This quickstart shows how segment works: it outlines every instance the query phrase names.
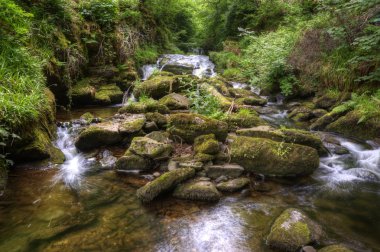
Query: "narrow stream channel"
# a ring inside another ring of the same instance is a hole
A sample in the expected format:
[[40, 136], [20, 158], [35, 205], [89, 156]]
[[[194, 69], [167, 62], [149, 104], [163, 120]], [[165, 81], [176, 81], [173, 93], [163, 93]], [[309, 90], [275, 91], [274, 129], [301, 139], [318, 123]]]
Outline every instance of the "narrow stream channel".
[[[265, 238], [274, 219], [287, 207], [296, 207], [302, 209], [325, 228], [331, 243], [341, 242], [356, 251], [380, 251], [380, 146], [370, 142], [365, 143], [330, 133], [320, 132], [330, 153], [328, 157], [321, 158], [320, 168], [310, 177], [291, 180], [265, 180], [265, 190], [245, 197], [239, 194], [229, 194], [216, 204], [182, 201], [167, 196], [148, 205], [142, 205], [135, 196], [136, 189], [148, 182], [140, 176], [123, 176], [107, 168], [107, 162], [121, 155], [121, 151], [116, 149], [102, 150], [84, 155], [75, 149], [73, 142], [80, 126], [70, 123], [88, 110], [82, 109], [69, 114], [63, 113], [58, 114], [58, 120], [65, 122], [58, 129], [58, 137], [56, 144], [64, 153], [67, 159], [65, 163], [59, 166], [48, 165], [41, 169], [31, 164], [21, 166], [11, 172], [5, 195], [0, 202], [0, 251], [185, 251], [270, 251], [265, 244]], [[199, 76], [214, 76], [214, 66], [206, 56], [168, 55], [169, 60], [198, 65], [193, 74]], [[287, 119], [284, 105], [280, 101], [267, 104], [268, 113], [262, 113], [262, 117], [274, 126], [284, 125], [293, 126], [292, 122]], [[92, 108], [90, 111], [101, 117], [111, 116], [116, 113], [117, 107], [109, 108]], [[156, 66], [145, 66], [143, 78], [147, 78], [161, 65], [160, 59]], [[345, 153], [336, 154], [334, 142], [345, 148]], [[235, 87], [244, 88], [244, 84], [234, 84]]]

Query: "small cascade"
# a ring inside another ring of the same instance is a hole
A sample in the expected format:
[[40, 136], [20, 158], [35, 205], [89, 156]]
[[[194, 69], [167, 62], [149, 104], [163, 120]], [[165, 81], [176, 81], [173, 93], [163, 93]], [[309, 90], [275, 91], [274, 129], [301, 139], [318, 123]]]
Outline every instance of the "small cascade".
[[75, 136], [77, 132], [78, 128], [77, 126], [69, 127], [68, 125], [64, 125], [58, 128], [58, 133], [57, 131], [58, 138], [56, 142], [56, 146], [64, 153], [66, 160], [60, 167], [58, 174], [54, 178], [55, 182], [63, 181], [66, 185], [72, 188], [79, 188], [81, 184], [82, 177], [86, 169], [86, 165], [85, 164], [87, 160], [85, 158], [82, 154], [78, 152], [74, 144]]
[[208, 56], [200, 55], [190, 55], [170, 54], [166, 54], [161, 56], [158, 60], [156, 64], [145, 65], [141, 68], [142, 76], [143, 81], [148, 79], [156, 70], [163, 71], [165, 67], [169, 65], [184, 66], [188, 68], [190, 67], [193, 69], [192, 74], [200, 78], [205, 77], [213, 77], [216, 75], [215, 70], [215, 66], [210, 60]]
[[321, 167], [322, 169], [318, 177], [332, 186], [338, 186], [336, 185], [352, 182], [368, 181], [380, 183], [380, 147], [376, 146], [371, 149], [362, 144], [357, 143], [341, 137], [335, 137], [341, 146], [347, 149], [348, 153], [343, 155], [333, 154], [327, 157], [321, 159]]

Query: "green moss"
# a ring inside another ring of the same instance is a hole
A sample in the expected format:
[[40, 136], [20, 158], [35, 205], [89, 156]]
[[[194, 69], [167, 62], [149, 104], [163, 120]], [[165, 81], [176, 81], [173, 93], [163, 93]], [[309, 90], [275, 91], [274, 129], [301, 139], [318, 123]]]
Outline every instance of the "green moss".
[[133, 93], [136, 98], [138, 98], [144, 94], [155, 99], [159, 99], [172, 92], [179, 92], [186, 89], [187, 87], [179, 80], [179, 76], [156, 76], [148, 80], [143, 82], [139, 85], [135, 87]]
[[227, 123], [230, 131], [235, 131], [240, 128], [249, 128], [263, 125], [267, 125], [267, 123], [263, 120], [255, 113], [246, 114], [240, 113], [234, 113], [226, 116], [223, 120], [223, 121]]
[[217, 140], [216, 139], [214, 134], [210, 134], [208, 135], [203, 135], [196, 138], [195, 137], [194, 144], [194, 149], [196, 153], [200, 153], [212, 155], [216, 155], [219, 151], [219, 144]]
[[167, 158], [169, 158], [173, 150], [173, 148], [170, 144], [162, 143], [150, 138], [146, 137], [135, 137], [132, 141], [131, 145], [130, 146], [129, 151], [137, 155], [153, 159], [157, 159], [161, 160]]
[[179, 138], [183, 140], [188, 143], [193, 143], [195, 138], [202, 135], [214, 134], [219, 141], [223, 141], [226, 139], [228, 131], [228, 127], [226, 123], [215, 119], [208, 118], [204, 116], [195, 114], [190, 114], [180, 113], [176, 114], [170, 115], [169, 120], [169, 124], [170, 126], [167, 130], [174, 139]]
[[168, 122], [168, 120], [166, 116], [157, 112], [150, 112], [145, 114], [147, 121], [151, 121], [156, 123], [157, 126], [161, 129], [166, 129]]
[[141, 115], [133, 115], [128, 117], [121, 122], [120, 121], [119, 128], [118, 127], [120, 134], [125, 135], [126, 135], [138, 132], [141, 130], [146, 122], [146, 120], [145, 116]]
[[207, 83], [210, 85], [216, 88], [218, 92], [225, 96], [229, 97], [231, 96], [228, 85], [227, 85], [226, 81], [219, 77], [214, 77], [209, 79], [208, 78]]
[[308, 131], [293, 129], [281, 129], [280, 131], [283, 136], [283, 141], [287, 142], [288, 143], [293, 143], [308, 146], [313, 148], [317, 150], [319, 154], [327, 154], [327, 151], [323, 144], [322, 140], [321, 139], [317, 134], [312, 133]]
[[260, 174], [272, 176], [296, 176], [309, 174], [319, 167], [319, 157], [316, 150], [307, 146], [302, 145], [276, 142], [268, 139], [245, 137], [236, 137], [230, 147], [232, 161], [237, 163], [244, 167], [245, 170]]
[[83, 115], [81, 115], [80, 119], [85, 121], [86, 123], [90, 124], [93, 120], [95, 118], [93, 114], [89, 112], [84, 113]]
[[79, 136], [76, 140], [75, 145], [78, 149], [84, 151], [94, 149], [103, 146], [107, 146], [114, 145], [121, 142], [122, 138], [118, 131], [118, 125], [110, 123], [103, 123], [95, 126], [91, 126], [86, 129], [82, 132], [81, 132]]
[[112, 104], [121, 103], [124, 94], [116, 84], [109, 84], [107, 85], [103, 85], [97, 89], [95, 94], [94, 101], [96, 104], [105, 105]]
[[267, 104], [267, 100], [263, 98], [259, 97], [249, 96], [250, 97], [239, 98], [235, 100], [236, 104], [241, 105], [259, 106], [263, 106]]
[[354, 110], [341, 117], [327, 126], [325, 130], [336, 132], [344, 135], [348, 137], [352, 137], [352, 136], [366, 140], [371, 140], [376, 138], [380, 138], [380, 116], [374, 117], [360, 123], [361, 115], [358, 111]]
[[206, 181], [191, 181], [177, 186], [173, 194], [173, 196], [181, 199], [193, 200], [212, 201], [218, 201], [221, 197], [221, 195], [216, 188], [212, 182]]
[[317, 251], [320, 252], [354, 252], [343, 245], [341, 244], [337, 244], [335, 245], [331, 245], [323, 248]]
[[184, 96], [181, 95], [176, 93], [172, 93], [165, 96], [159, 100], [160, 103], [168, 107], [169, 109], [174, 110], [189, 109], [190, 104], [189, 99]]
[[150, 159], [145, 158], [141, 156], [133, 154], [133, 153], [127, 151], [127, 152], [124, 157], [119, 158], [117, 162], [116, 163], [116, 169], [121, 170], [148, 170], [152, 168], [153, 164]]
[[148, 202], [152, 200], [161, 194], [166, 192], [172, 189], [177, 185], [182, 182], [195, 176], [195, 170], [192, 168], [181, 168], [183, 169], [178, 169], [165, 173], [156, 179], [150, 182], [143, 187], [137, 190], [137, 197], [144, 202]]
[[95, 91], [96, 91], [95, 87], [90, 84], [91, 79], [87, 78], [83, 79], [72, 87], [71, 94], [73, 105], [84, 105], [93, 103], [95, 96]]
[[166, 114], [170, 112], [169, 108], [155, 100], [151, 100], [148, 102], [133, 102], [119, 109], [119, 113], [127, 113], [138, 114], [152, 112], [157, 112], [162, 114]]
[[301, 247], [315, 241], [319, 239], [321, 234], [321, 228], [312, 221], [300, 211], [296, 209], [287, 209], [276, 219], [271, 228], [270, 234], [268, 235], [267, 242], [272, 248], [278, 249], [284, 251], [295, 251]]

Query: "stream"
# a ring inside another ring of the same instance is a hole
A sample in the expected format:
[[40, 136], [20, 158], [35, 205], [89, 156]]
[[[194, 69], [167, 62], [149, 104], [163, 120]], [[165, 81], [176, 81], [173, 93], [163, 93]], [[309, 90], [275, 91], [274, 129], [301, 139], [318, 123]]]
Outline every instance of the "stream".
[[[286, 208], [293, 207], [301, 209], [323, 226], [328, 236], [328, 243], [342, 243], [356, 251], [380, 251], [380, 147], [373, 142], [362, 142], [355, 139], [349, 139], [333, 133], [320, 132], [326, 146], [330, 152], [329, 156], [321, 158], [320, 167], [310, 177], [283, 180], [279, 179], [266, 180], [260, 183], [266, 188], [261, 192], [255, 191], [247, 198], [238, 193], [225, 195], [218, 203], [193, 202], [174, 199], [169, 196], [144, 205], [135, 197], [136, 190], [148, 181], [146, 177], [135, 174], [124, 175], [115, 173], [109, 166], [125, 151], [115, 147], [84, 154], [78, 152], [74, 146], [74, 141], [80, 126], [71, 122], [77, 119], [85, 112], [92, 112], [96, 116], [105, 118], [117, 113], [118, 106], [104, 108], [94, 107], [75, 110], [69, 113], [59, 112], [56, 120], [63, 122], [58, 129], [58, 138], [54, 144], [64, 152], [67, 161], [61, 165], [46, 164], [41, 168], [32, 163], [21, 165], [11, 171], [6, 191], [0, 199], [0, 251], [186, 251], [271, 251], [265, 244], [265, 239], [275, 218]], [[205, 56], [163, 55], [156, 65], [143, 66], [143, 79], [147, 79], [157, 69], [162, 68], [162, 61], [165, 57], [170, 62], [188, 63], [196, 66], [192, 74], [200, 76], [214, 76], [214, 64]], [[277, 102], [270, 102], [266, 107], [268, 111], [260, 116], [276, 127], [280, 125], [295, 126], [287, 117], [285, 108], [280, 97]], [[344, 147], [347, 152], [338, 155], [332, 142]], [[246, 84], [234, 83], [235, 88], [244, 88]]]

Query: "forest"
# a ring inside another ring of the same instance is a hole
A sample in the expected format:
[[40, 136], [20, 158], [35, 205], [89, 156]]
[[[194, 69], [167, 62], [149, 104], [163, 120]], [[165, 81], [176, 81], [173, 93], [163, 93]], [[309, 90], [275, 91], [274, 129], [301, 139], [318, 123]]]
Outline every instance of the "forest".
[[379, 251], [380, 163], [380, 0], [0, 0], [0, 251], [119, 251], [311, 251], [334, 252]]

